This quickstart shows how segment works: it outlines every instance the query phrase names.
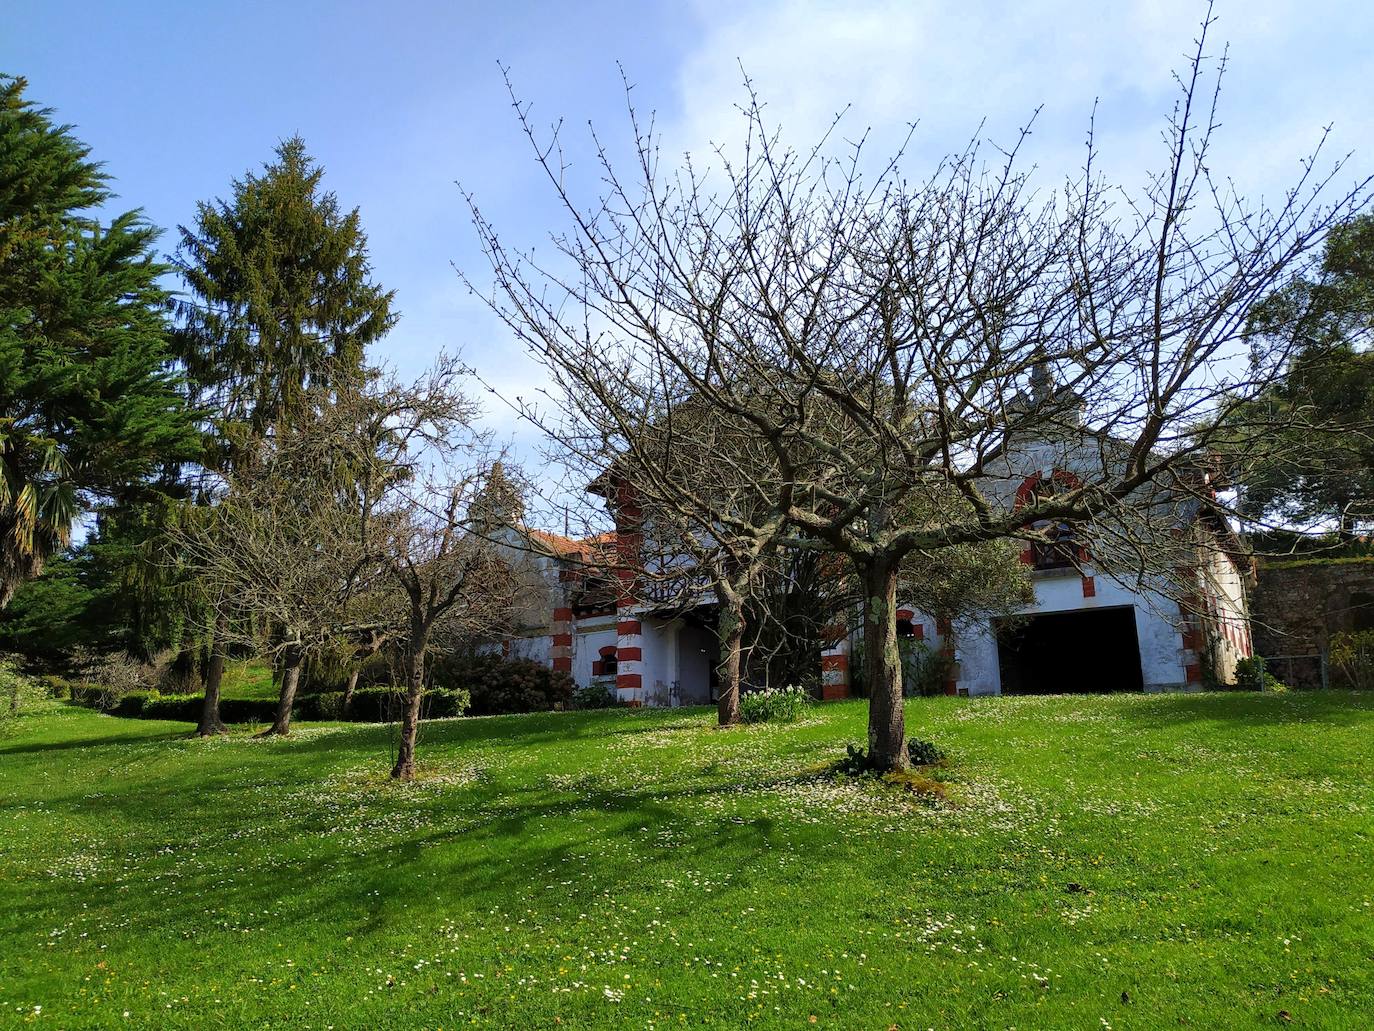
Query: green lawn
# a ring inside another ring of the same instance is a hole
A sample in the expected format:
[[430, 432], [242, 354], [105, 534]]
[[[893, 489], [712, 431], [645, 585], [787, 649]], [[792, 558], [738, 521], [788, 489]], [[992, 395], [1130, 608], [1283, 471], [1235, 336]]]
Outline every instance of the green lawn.
[[271, 668], [254, 662], [233, 661], [226, 664], [221, 684], [221, 692], [223, 698], [256, 700], [269, 699], [275, 700], [279, 695], [278, 687], [273, 681]]
[[862, 703], [817, 707], [802, 724], [714, 731], [708, 711], [607, 712], [445, 721], [424, 728], [425, 780], [409, 787], [385, 781], [392, 736], [386, 727], [304, 725], [293, 741], [187, 740], [187, 725], [110, 718], [67, 707], [0, 725], [0, 1024], [63, 1027], [517, 1028], [717, 1026], [1080, 1029], [1261, 1026], [1369, 1028], [1374, 1012], [1374, 697], [1330, 693], [918, 701], [910, 704], [909, 725], [952, 753], [951, 803], [936, 808], [889, 789], [814, 776], [864, 730]]

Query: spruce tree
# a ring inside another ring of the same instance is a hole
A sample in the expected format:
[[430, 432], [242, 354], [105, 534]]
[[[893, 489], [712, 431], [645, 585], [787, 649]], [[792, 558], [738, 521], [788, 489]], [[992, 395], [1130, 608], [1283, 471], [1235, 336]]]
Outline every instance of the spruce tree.
[[364, 375], [365, 349], [393, 326], [392, 294], [373, 282], [358, 210], [342, 211], [334, 193], [322, 190], [323, 169], [308, 156], [303, 139], [294, 136], [276, 147], [276, 160], [232, 183], [231, 199], [199, 203], [194, 227], [181, 226], [178, 266], [193, 296], [179, 306], [184, 325], [179, 350], [191, 380], [220, 423], [228, 450], [217, 461], [232, 463], [235, 440], [268, 436], [275, 428], [299, 426], [310, 389], [356, 384]]
[[154, 472], [196, 454], [197, 437], [169, 358], [166, 321], [167, 297], [157, 280], [165, 270], [152, 253], [157, 231], [133, 210], [103, 225], [93, 210], [111, 198], [107, 177], [68, 125], [54, 123], [51, 111], [25, 98], [26, 80], [0, 74], [0, 609], [4, 608], [19, 585], [40, 573], [46, 558], [69, 542], [73, 524], [83, 509], [106, 497], [130, 497]]
[[[213, 472], [229, 473], [266, 439], [300, 426], [312, 417], [310, 398], [328, 397], [335, 389], [358, 386], [366, 377], [365, 350], [394, 325], [393, 294], [373, 282], [358, 209], [343, 211], [335, 195], [322, 187], [323, 169], [308, 156], [303, 140], [294, 136], [276, 147], [276, 160], [232, 183], [230, 198], [199, 203], [193, 227], [181, 226], [177, 263], [191, 294], [179, 307], [182, 325], [177, 346], [198, 401], [209, 410], [215, 445], [204, 461]], [[229, 616], [221, 603], [206, 676], [205, 704], [198, 733], [209, 734], [222, 730], [218, 714], [219, 681], [224, 665], [223, 640]]]

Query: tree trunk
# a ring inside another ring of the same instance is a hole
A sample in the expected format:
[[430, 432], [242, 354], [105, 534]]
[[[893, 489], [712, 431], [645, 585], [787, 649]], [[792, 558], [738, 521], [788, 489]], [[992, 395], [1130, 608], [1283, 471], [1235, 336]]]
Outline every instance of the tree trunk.
[[405, 781], [413, 780], [415, 775], [415, 754], [424, 684], [425, 660], [425, 643], [412, 646], [406, 663], [407, 675], [407, 688], [406, 705], [402, 723], [401, 737], [396, 763], [391, 774], [392, 778]]
[[293, 704], [300, 677], [302, 658], [298, 650], [290, 648], [283, 657], [282, 676], [278, 707], [274, 724], [260, 736], [285, 736], [289, 734]]
[[360, 670], [355, 665], [350, 671], [343, 694], [341, 709], [341, 714], [345, 720], [350, 715], [353, 698], [359, 678]]
[[210, 653], [206, 669], [203, 706], [197, 732], [198, 736], [206, 737], [227, 733], [227, 729], [221, 720], [219, 708], [222, 677], [225, 665], [224, 640], [226, 628], [222, 619], [217, 619], [210, 647]]
[[897, 561], [879, 559], [868, 561], [858, 568], [864, 585], [864, 666], [869, 694], [869, 724], [868, 729], [869, 763], [872, 768], [883, 772], [904, 769], [909, 765], [905, 737], [901, 666], [896, 627]]
[[717, 591], [718, 615], [717, 630], [720, 653], [717, 670], [719, 682], [718, 703], [718, 725], [727, 726], [740, 723], [740, 687], [741, 657], [744, 622], [742, 607], [738, 599]]

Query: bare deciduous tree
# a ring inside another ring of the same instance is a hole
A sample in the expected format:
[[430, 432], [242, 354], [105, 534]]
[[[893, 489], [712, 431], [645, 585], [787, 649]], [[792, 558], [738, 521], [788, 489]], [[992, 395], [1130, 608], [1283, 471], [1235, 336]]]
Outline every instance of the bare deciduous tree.
[[[264, 441], [227, 476], [225, 496], [199, 520], [174, 532], [185, 559], [193, 569], [214, 610], [216, 650], [210, 661], [222, 670], [224, 645], [238, 643], [271, 657], [280, 677], [278, 709], [268, 735], [287, 735], [302, 665], [309, 655], [331, 646], [349, 620], [349, 608], [367, 567], [359, 540], [356, 509], [344, 501], [330, 447], [330, 433], [321, 430], [328, 423], [322, 418], [302, 428], [285, 431]], [[213, 668], [210, 684], [219, 684]], [[207, 710], [212, 701], [207, 687]]]
[[406, 699], [393, 778], [413, 780], [427, 658], [436, 642], [445, 647], [466, 646], [493, 638], [508, 627], [524, 584], [505, 561], [498, 546], [474, 528], [474, 505], [498, 461], [486, 438], [472, 427], [478, 408], [460, 389], [464, 370], [455, 360], [444, 358], [415, 384], [386, 383], [365, 394], [342, 395], [335, 404], [335, 424], [341, 428], [333, 449], [348, 465], [357, 496], [354, 540], [364, 556], [364, 564], [388, 584], [368, 607], [403, 649]]
[[[1294, 338], [1279, 331], [1259, 340], [1247, 330], [1256, 304], [1308, 268], [1327, 230], [1367, 204], [1369, 180], [1336, 191], [1341, 160], [1318, 170], [1319, 146], [1291, 188], [1269, 208], [1249, 204], [1209, 167], [1224, 60], [1207, 57], [1210, 13], [1199, 34], [1166, 129], [1163, 168], [1136, 190], [1103, 181], [1091, 131], [1083, 169], [1053, 193], [1038, 191], [1020, 153], [1028, 132], [988, 163], [978, 140], [911, 182], [901, 152], [873, 173], [860, 141], [843, 160], [830, 157], [828, 139], [801, 153], [782, 146], [751, 89], [743, 110], [748, 138], [738, 158], [719, 150], [717, 172], [662, 169], [655, 141], [631, 109], [637, 159], [626, 170], [597, 142], [605, 193], [587, 206], [571, 194], [557, 132], [542, 140], [518, 102], [519, 117], [570, 223], [551, 260], [509, 249], [472, 200], [472, 214], [496, 279], [490, 304], [548, 368], [570, 407], [605, 409], [583, 459], [610, 464], [684, 399], [748, 427], [770, 458], [751, 482], [766, 512], [782, 512], [795, 535], [785, 545], [819, 541], [848, 559], [864, 595], [870, 762], [894, 769], [907, 763], [895, 620], [899, 575], [906, 557], [1004, 539], [1049, 546], [1065, 524], [1095, 542], [1094, 560], [1151, 579], [1169, 575], [1189, 511], [1226, 509], [1212, 462], [1216, 426], [1274, 379], [1294, 350]], [[1074, 470], [1045, 490], [1016, 492], [1015, 460], [1050, 450]], [[1264, 410], [1254, 409], [1245, 434], [1228, 429], [1227, 450], [1237, 466], [1238, 440], [1271, 437]], [[578, 396], [595, 374], [614, 387]], [[713, 522], [737, 518], [728, 508], [711, 514]], [[692, 456], [704, 471], [715, 455]]]

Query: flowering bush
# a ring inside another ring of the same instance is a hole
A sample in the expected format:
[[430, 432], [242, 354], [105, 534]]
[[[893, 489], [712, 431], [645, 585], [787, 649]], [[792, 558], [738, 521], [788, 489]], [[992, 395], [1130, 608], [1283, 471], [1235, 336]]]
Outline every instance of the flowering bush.
[[802, 687], [791, 686], [782, 688], [743, 692], [740, 702], [741, 720], [747, 723], [770, 722], [793, 722], [801, 717], [810, 699]]

